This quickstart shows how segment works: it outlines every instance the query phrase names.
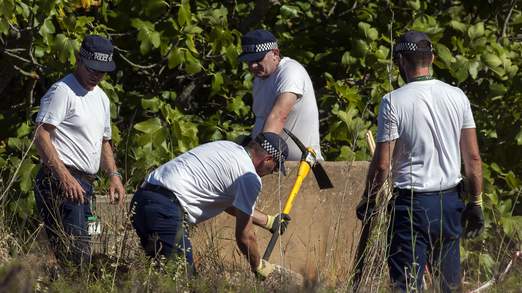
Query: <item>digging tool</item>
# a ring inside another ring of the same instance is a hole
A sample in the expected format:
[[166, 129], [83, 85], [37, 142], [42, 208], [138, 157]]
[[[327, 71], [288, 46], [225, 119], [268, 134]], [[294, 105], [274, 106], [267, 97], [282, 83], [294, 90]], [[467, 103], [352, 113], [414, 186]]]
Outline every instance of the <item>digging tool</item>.
[[[371, 224], [371, 214], [368, 218], [366, 216], [362, 222], [362, 228], [356, 252], [355, 265], [355, 271], [352, 284], [353, 292], [358, 292], [360, 282], [362, 275], [364, 264], [365, 253], [370, 232]], [[369, 129], [366, 133], [366, 137], [367, 143], [369, 147], [371, 155], [373, 156], [375, 149], [375, 144], [372, 133]]]
[[[293, 207], [293, 203], [299, 191], [303, 181], [306, 177], [311, 169], [315, 177], [320, 189], [326, 189], [334, 187], [324, 169], [317, 159], [315, 151], [310, 147], [305, 147], [303, 143], [292, 133], [288, 129], [283, 129], [286, 134], [294, 141], [301, 151], [302, 153], [301, 159], [299, 165], [297, 178], [283, 208], [282, 215], [288, 215]], [[263, 255], [263, 259], [268, 261], [279, 236], [279, 229], [275, 230]], [[281, 223], [273, 223], [279, 225]]]
[[[355, 265], [356, 265], [353, 280], [353, 292], [357, 292], [360, 284], [360, 280], [362, 276], [363, 270], [365, 263], [365, 254], [368, 240], [370, 235], [371, 229], [372, 219], [372, 214], [362, 222], [363, 226], [361, 232], [356, 252]], [[366, 133], [366, 139], [369, 149], [370, 153], [373, 157], [375, 151], [376, 145], [372, 133], [369, 129]], [[424, 278], [423, 283], [425, 288], [427, 283], [431, 283], [431, 272], [427, 263], [424, 269]], [[383, 185], [383, 189], [389, 190], [388, 185], [390, 181], [386, 181]], [[391, 193], [385, 194], [387, 201], [392, 197]]]

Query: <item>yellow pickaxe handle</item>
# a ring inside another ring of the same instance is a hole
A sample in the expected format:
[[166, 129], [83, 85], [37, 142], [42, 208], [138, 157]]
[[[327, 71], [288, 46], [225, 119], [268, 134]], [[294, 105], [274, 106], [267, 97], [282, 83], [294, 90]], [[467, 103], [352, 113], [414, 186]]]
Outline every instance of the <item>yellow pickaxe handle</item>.
[[[293, 205], [293, 203], [297, 195], [304, 180], [308, 174], [311, 168], [310, 163], [304, 157], [300, 162], [298, 171], [298, 175], [291, 191], [287, 199], [281, 215], [289, 215]], [[264, 253], [263, 258], [264, 260], [268, 260], [274, 248], [278, 238], [280, 234], [278, 230], [272, 234], [272, 236]]]
[[282, 212], [284, 214], [289, 214], [293, 206], [293, 203], [299, 191], [304, 180], [308, 174], [311, 168], [311, 167], [308, 162], [304, 161], [300, 161], [297, 178], [291, 191], [288, 197]]

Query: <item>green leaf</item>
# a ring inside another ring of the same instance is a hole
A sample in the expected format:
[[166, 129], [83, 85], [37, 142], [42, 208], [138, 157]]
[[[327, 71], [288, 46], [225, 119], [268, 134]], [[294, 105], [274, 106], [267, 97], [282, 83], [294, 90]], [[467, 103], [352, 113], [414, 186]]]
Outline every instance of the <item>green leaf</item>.
[[158, 97], [154, 97], [150, 99], [143, 99], [141, 100], [141, 104], [143, 109], [152, 111], [153, 112], [158, 112], [161, 106], [163, 106], [163, 103], [165, 102], [161, 101]]
[[516, 136], [515, 139], [517, 145], [522, 145], [522, 129], [521, 129]]
[[191, 34], [199, 34], [203, 32], [203, 29], [195, 25], [188, 25], [182, 30], [186, 33]]
[[359, 31], [367, 38], [371, 40], [375, 40], [378, 39], [378, 31], [374, 28], [372, 28], [370, 24], [363, 22], [359, 22], [358, 25]]
[[250, 107], [245, 104], [243, 100], [240, 96], [236, 96], [228, 103], [227, 104], [227, 110], [234, 112], [236, 115], [240, 117], [244, 117], [248, 115], [250, 111]]
[[390, 49], [387, 47], [381, 45], [377, 51], [375, 51], [375, 56], [379, 59], [383, 59], [381, 60], [387, 59], [389, 58], [388, 54], [389, 54]]
[[134, 129], [147, 134], [152, 134], [163, 128], [162, 127], [161, 120], [158, 118], [151, 118], [145, 121], [141, 122], [140, 122], [134, 125]]
[[185, 61], [185, 53], [184, 53], [182, 48], [175, 48], [169, 53], [168, 58], [168, 65], [169, 69], [175, 68], [176, 67], [181, 64]]
[[8, 140], [8, 144], [9, 148], [15, 149], [19, 151], [22, 151], [23, 149], [23, 144], [21, 139], [16, 137], [9, 137]]
[[501, 83], [493, 82], [489, 87], [489, 89], [488, 96], [493, 98], [494, 97], [503, 96], [508, 90], [508, 89], [505, 85]]
[[357, 58], [351, 56], [350, 52], [348, 51], [346, 51], [343, 55], [341, 61], [342, 64], [344, 65], [348, 65], [355, 64], [357, 62]]
[[29, 124], [28, 122], [25, 122], [20, 125], [20, 126], [16, 131], [16, 136], [19, 138], [26, 136], [32, 132], [32, 128]]
[[222, 74], [218, 72], [218, 73], [213, 74], [213, 76], [211, 86], [211, 91], [212, 95], [213, 95], [219, 92], [221, 89], [224, 82]]
[[419, 0], [409, 0], [408, 2], [407, 0], [407, 5], [413, 10], [415, 11], [420, 10], [421, 6], [421, 4]]
[[34, 178], [33, 174], [36, 167], [37, 166], [30, 161], [32, 160], [25, 160], [20, 167], [19, 171], [20, 181], [20, 189], [21, 191], [26, 193], [32, 190], [33, 188], [33, 184]]
[[482, 59], [487, 66], [492, 67], [497, 67], [501, 65], [502, 64], [502, 60], [496, 55], [491, 53], [487, 53], [487, 52], [481, 55]]
[[468, 35], [472, 40], [480, 37], [484, 35], [484, 23], [482, 22], [480, 22], [476, 24], [469, 27], [468, 30]]
[[7, 35], [9, 31], [9, 24], [8, 20], [1, 17], [0, 18], [0, 33]]
[[352, 51], [353, 56], [358, 57], [364, 57], [367, 53], [369, 49], [369, 47], [367, 43], [364, 40], [358, 39], [354, 41]]
[[138, 35], [137, 37], [140, 42], [140, 52], [142, 55], [146, 55], [152, 47], [157, 48], [161, 45], [161, 35], [159, 32], [155, 31], [154, 24], [148, 21], [144, 21], [136, 18], [131, 20], [131, 25], [138, 29]]
[[7, 19], [11, 18], [13, 14], [15, 11], [15, 4], [13, 0], [4, 0], [0, 2], [0, 16], [4, 16], [2, 17], [0, 17], [1, 18], [5, 17]]
[[511, 171], [506, 175], [505, 180], [506, 182], [511, 189], [516, 189], [520, 187], [520, 182], [512, 171]]
[[501, 175], [505, 175], [505, 173], [503, 173], [501, 169], [498, 165], [498, 164], [493, 162], [493, 163], [490, 164], [490, 168], [496, 172]]
[[468, 59], [463, 56], [459, 55], [457, 56], [456, 57], [456, 62], [451, 64], [451, 75], [456, 78], [459, 83], [465, 81], [469, 75], [468, 71], [469, 65]]
[[480, 65], [480, 62], [476, 61], [473, 61], [469, 63], [469, 70], [468, 68], [469, 73], [473, 79], [475, 79], [477, 78]]
[[195, 54], [198, 54], [198, 50], [197, 50], [194, 42], [194, 38], [191, 34], [191, 36], [187, 36], [186, 41], [185, 39], [185, 44], [186, 46], [189, 50], [190, 51]]
[[502, 227], [505, 234], [511, 237], [517, 237], [516, 233], [517, 235], [518, 233], [518, 237], [522, 237], [522, 216], [507, 216], [501, 218]]
[[44, 56], [45, 54], [45, 48], [41, 47], [42, 46], [35, 45], [34, 48], [34, 56], [38, 58], [40, 58]]
[[480, 267], [486, 271], [489, 277], [491, 276], [495, 263], [495, 262], [491, 256], [489, 254], [485, 253], [480, 253], [479, 256], [479, 263]]
[[72, 64], [76, 63], [75, 51], [79, 50], [80, 44], [76, 39], [71, 39], [61, 33], [56, 35], [53, 48], [57, 51], [60, 62], [65, 63], [68, 61]]
[[280, 11], [281, 15], [286, 18], [291, 18], [300, 16], [299, 15], [300, 11], [299, 7], [294, 6], [285, 4], [281, 6]]
[[190, 74], [195, 74], [201, 71], [203, 67], [202, 66], [199, 60], [193, 56], [190, 52], [186, 52], [185, 57], [186, 61], [184, 65], [185, 65], [185, 71]]
[[436, 56], [441, 60], [447, 65], [449, 66], [450, 64], [456, 60], [453, 56], [451, 52], [444, 44], [440, 43], [435, 43], [435, 48]]
[[467, 31], [467, 25], [463, 23], [456, 20], [451, 20], [448, 24], [449, 26], [458, 31], [463, 32], [463, 33]]
[[177, 23], [182, 26], [186, 25], [190, 25], [191, 21], [190, 1], [186, 0], [182, 0], [178, 12], [177, 19]]
[[41, 26], [39, 30], [39, 34], [43, 37], [46, 38], [47, 36], [55, 33], [55, 27], [52, 21], [52, 19], [53, 18], [49, 17], [45, 19]]

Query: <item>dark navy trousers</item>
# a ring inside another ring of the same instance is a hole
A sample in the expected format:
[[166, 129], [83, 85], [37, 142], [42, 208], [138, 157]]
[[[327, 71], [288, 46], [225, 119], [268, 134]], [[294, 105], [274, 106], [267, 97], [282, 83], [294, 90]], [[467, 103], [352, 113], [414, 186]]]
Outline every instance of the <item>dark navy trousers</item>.
[[64, 262], [72, 261], [75, 264], [85, 264], [89, 262], [91, 256], [90, 245], [90, 239], [87, 228], [87, 218], [92, 215], [90, 207], [90, 202], [93, 192], [92, 183], [77, 175], [73, 175], [85, 191], [84, 204], [67, 199], [60, 187], [59, 181], [50, 174], [45, 174], [42, 168], [36, 176], [35, 189], [35, 197], [37, 210], [45, 225], [46, 232], [52, 249], [59, 261]]
[[421, 291], [422, 279], [426, 264], [438, 283], [433, 284], [440, 287], [441, 292], [454, 292], [460, 290], [461, 274], [459, 240], [462, 232], [461, 215], [465, 206], [459, 195], [458, 191], [453, 190], [448, 192], [418, 193], [412, 195], [408, 192], [396, 192], [396, 196], [392, 202], [392, 221], [388, 231], [390, 247], [388, 262], [390, 275], [394, 288], [401, 291], [416, 292]]
[[131, 204], [131, 221], [140, 239], [141, 244], [147, 254], [151, 257], [156, 257], [161, 255], [169, 258], [173, 255], [183, 257], [187, 266], [187, 272], [190, 276], [195, 273], [193, 258], [192, 247], [186, 225], [184, 222], [184, 212], [178, 201], [173, 194], [169, 195], [159, 192], [140, 188], [134, 195]]

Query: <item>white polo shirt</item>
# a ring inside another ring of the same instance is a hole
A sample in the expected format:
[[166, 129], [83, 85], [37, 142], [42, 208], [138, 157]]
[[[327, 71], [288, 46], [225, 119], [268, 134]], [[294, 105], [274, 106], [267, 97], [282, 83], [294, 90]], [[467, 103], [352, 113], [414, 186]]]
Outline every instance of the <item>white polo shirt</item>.
[[[303, 66], [296, 61], [287, 57], [281, 59], [277, 68], [270, 76], [265, 79], [255, 77], [253, 85], [253, 111], [256, 117], [253, 133], [252, 131], [253, 138], [262, 131], [268, 117], [278, 96], [286, 92], [290, 92], [296, 94], [298, 98], [288, 116], [284, 127], [296, 135], [306, 147], [312, 147], [315, 151], [319, 159], [322, 159], [320, 147], [319, 122], [319, 114], [313, 86], [311, 79]], [[287, 160], [294, 161], [299, 161], [301, 157], [301, 152], [295, 143], [286, 134], [282, 133], [281, 135], [288, 145], [289, 153]]]
[[190, 222], [196, 224], [213, 217], [232, 206], [249, 215], [253, 215], [257, 198], [262, 186], [262, 182], [256, 171], [251, 158], [242, 146], [230, 141], [217, 141], [201, 145], [160, 166], [145, 178], [148, 183], [161, 186], [170, 190], [175, 194], [186, 213]]
[[50, 124], [56, 127], [51, 141], [63, 163], [90, 174], [96, 174], [100, 165], [102, 141], [111, 139], [110, 108], [110, 101], [102, 89], [97, 86], [92, 90], [88, 91], [82, 87], [73, 74], [69, 74], [52, 86], [42, 98], [36, 122]]
[[459, 88], [447, 84], [435, 79], [431, 80], [411, 82], [396, 90], [384, 96], [379, 108], [377, 142], [396, 141], [393, 157], [392, 173], [395, 187], [420, 191], [437, 191], [446, 189], [456, 186], [461, 180], [461, 156], [459, 143], [462, 129], [467, 128], [476, 128], [468, 98]]

